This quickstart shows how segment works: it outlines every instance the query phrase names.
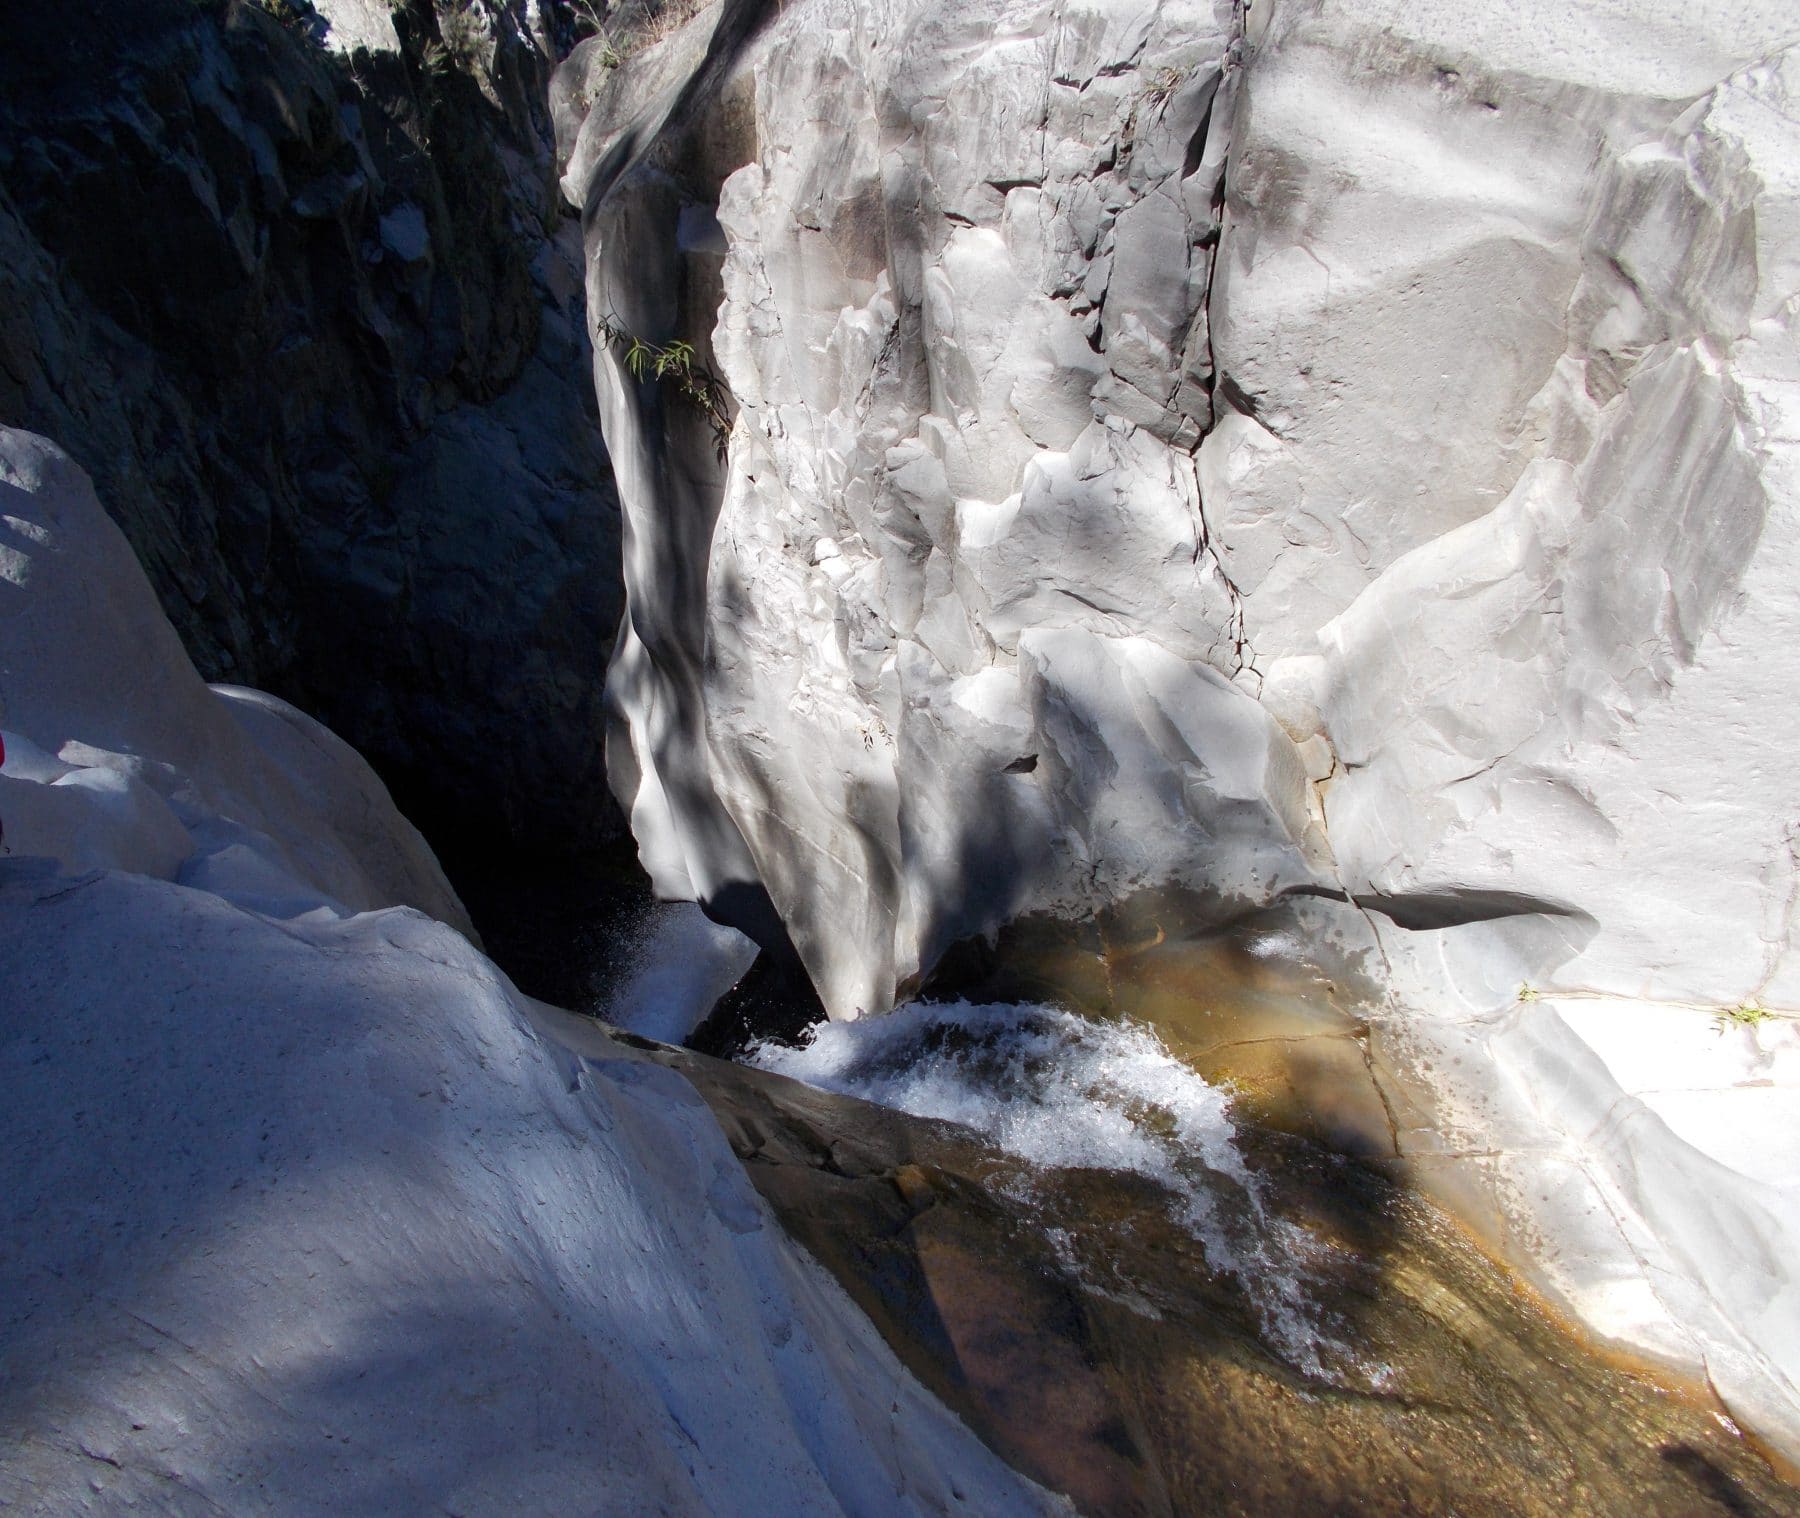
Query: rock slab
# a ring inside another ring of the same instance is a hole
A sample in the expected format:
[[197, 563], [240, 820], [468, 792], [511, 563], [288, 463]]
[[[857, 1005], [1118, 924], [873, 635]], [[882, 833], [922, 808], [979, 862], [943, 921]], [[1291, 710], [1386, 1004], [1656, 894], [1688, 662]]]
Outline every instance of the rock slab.
[[0, 805], [12, 854], [0, 862], [0, 1074], [10, 1095], [0, 1116], [0, 1505], [17, 1514], [418, 1513], [922, 1514], [1071, 1511], [1006, 1468], [907, 1374], [840, 1290], [788, 1242], [752, 1189], [709, 1112], [686, 1081], [603, 1039], [584, 1060], [539, 1038], [524, 1000], [458, 929], [460, 905], [365, 763], [323, 728], [272, 697], [203, 685], [83, 473], [44, 439], [0, 429]]

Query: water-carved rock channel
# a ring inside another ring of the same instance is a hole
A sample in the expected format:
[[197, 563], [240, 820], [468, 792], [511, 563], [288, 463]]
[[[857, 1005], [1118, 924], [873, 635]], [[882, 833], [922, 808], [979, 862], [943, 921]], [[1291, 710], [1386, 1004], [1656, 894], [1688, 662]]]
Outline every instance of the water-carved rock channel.
[[[1430, 1121], [1371, 1041], [1355, 966], [1305, 956], [1289, 922], [1267, 913], [1224, 929], [1182, 932], [1180, 902], [1142, 901], [1084, 925], [1037, 918], [955, 956], [929, 997], [882, 1017], [812, 1027], [794, 1042], [754, 1044], [735, 1063], [644, 1038], [589, 1018], [542, 1006], [542, 1031], [580, 1053], [616, 1060], [622, 1045], [680, 1072], [705, 1098], [758, 1189], [792, 1236], [837, 1279], [913, 1373], [1014, 1467], [1095, 1515], [1668, 1515], [1800, 1513], [1800, 1485], [1725, 1415], [1707, 1389], [1584, 1337], [1397, 1157], [1396, 1126]], [[631, 905], [614, 878], [605, 962], [568, 954], [518, 965], [569, 1001], [604, 1014], [658, 949], [658, 935], [631, 926], [666, 909]]]
[[1800, 32], [1779, 0], [96, 0], [86, 21], [15, 5], [0, 38], [0, 1508], [10, 1513], [950, 1516], [1800, 1515], [1800, 228]]

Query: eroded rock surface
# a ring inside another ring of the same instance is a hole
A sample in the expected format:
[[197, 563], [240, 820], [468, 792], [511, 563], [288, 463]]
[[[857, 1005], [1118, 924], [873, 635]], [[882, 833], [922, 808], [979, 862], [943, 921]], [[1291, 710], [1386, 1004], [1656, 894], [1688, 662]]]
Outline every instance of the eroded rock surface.
[[1243, 598], [1246, 635], [1293, 736], [1325, 738], [1337, 757], [1324, 805], [1341, 878], [1351, 893], [1456, 910], [1454, 898], [1500, 893], [1592, 919], [1580, 953], [1554, 973], [1569, 988], [1728, 1003], [1753, 996], [1791, 1005], [1794, 782], [1781, 760], [1788, 733], [1753, 720], [1800, 680], [1789, 633], [1800, 613], [1784, 568], [1793, 555], [1795, 204], [1791, 165], [1800, 74], [1785, 8], [1745, 8], [1680, 34], [1586, 16], [1568, 18], [1535, 44], [1453, 8], [1342, 14], [1277, 10], [1258, 43], [1236, 140], [1226, 239], [1210, 307], [1227, 406], [1201, 451], [1203, 492], [1222, 560]]
[[[1733, 1406], [1800, 1446], [1800, 1299], [1788, 1265], [1800, 1228], [1785, 1138], [1800, 1118], [1783, 1023], [1725, 1025], [1743, 1058], [1696, 1063], [1685, 1034], [1647, 1062], [1627, 1058], [1631, 1030], [1793, 1007], [1796, 781], [1786, 711], [1796, 685], [1796, 295], [1794, 22], [1790, 6], [1349, 5], [757, 3], [735, 0], [658, 39], [628, 33], [575, 55], [554, 84], [567, 196], [585, 212], [591, 309], [612, 323], [595, 365], [630, 531], [611, 773], [657, 887], [795, 947], [834, 1016], [886, 1008], [958, 940], [1034, 908], [1074, 913], [1174, 882], [1216, 918], [1293, 895], [1367, 962], [1388, 1047], [1437, 1104], [1420, 1164], [1459, 1174], [1591, 1322], [1711, 1372]], [[629, 355], [634, 339], [725, 384], [730, 447], [715, 457], [705, 408]]]
[[[836, 5], [779, 15], [731, 5], [610, 69], [579, 52], [558, 84], [564, 107], [597, 100], [568, 141], [567, 194], [588, 208], [591, 305], [639, 338], [690, 341], [741, 409], [724, 467], [694, 463], [694, 426], [663, 428], [666, 387], [633, 385], [619, 353], [598, 355], [604, 409], [628, 515], [645, 521], [626, 563], [633, 629], [611, 676], [622, 722], [613, 774], [658, 887], [715, 901], [741, 880], [765, 887], [828, 1007], [839, 1014], [885, 1006], [953, 941], [1032, 905], [1088, 903], [1177, 872], [1224, 895], [1255, 897], [1314, 882], [1324, 858], [1294, 745], [1230, 678], [1241, 652], [1232, 598], [1207, 547], [1191, 450], [1207, 425], [1211, 371], [1203, 301], [1218, 224], [1231, 19], [1194, 6], [1145, 11]], [[636, 472], [625, 462], [638, 441], [673, 462]], [[675, 111], [678, 89], [717, 76], [711, 95]], [[665, 277], [658, 306], [639, 287]]]

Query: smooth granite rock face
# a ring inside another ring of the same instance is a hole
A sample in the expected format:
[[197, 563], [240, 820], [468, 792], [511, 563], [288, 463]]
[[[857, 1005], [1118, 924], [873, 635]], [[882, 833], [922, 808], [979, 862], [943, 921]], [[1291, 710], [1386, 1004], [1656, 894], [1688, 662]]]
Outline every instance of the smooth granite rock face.
[[[1408, 1155], [1480, 1204], [1596, 1326], [1708, 1369], [1734, 1408], [1800, 1447], [1792, 1165], [1762, 1163], [1800, 1116], [1794, 1073], [1688, 1061], [1680, 1038], [1649, 1069], [1607, 1058], [1622, 1026], [1743, 1006], [1794, 1009], [1799, 793], [1785, 713], [1800, 682], [1800, 543], [1800, 100], [1791, 5], [1340, 4], [810, 3], [737, 3], [706, 8], [669, 36], [577, 51], [553, 83], [566, 195], [584, 210], [591, 309], [614, 323], [595, 364], [627, 522], [627, 633], [611, 671], [613, 782], [659, 889], [796, 948], [834, 1016], [888, 1008], [956, 941], [1034, 907], [1075, 913], [1153, 885], [1187, 886], [1222, 915], [1289, 893], [1327, 899], [1384, 981], [1383, 1037], [1465, 1143]], [[678, 384], [627, 362], [632, 341], [692, 344], [692, 363], [730, 392], [724, 456]], [[1543, 1085], [1549, 1067], [1582, 1072], [1561, 1108]]]
[[553, 194], [545, 84], [570, 27], [565, 5], [348, 1], [265, 9], [244, 0], [104, 0], [75, 27], [53, 7], [16, 7], [0, 55], [0, 421], [54, 435], [93, 475], [191, 653], [207, 676], [273, 688], [348, 733], [419, 810], [544, 848], [590, 847], [617, 825], [605, 791], [600, 680], [618, 618], [618, 519], [587, 383], [579, 233]]
[[273, 696], [240, 687], [206, 686], [189, 661], [124, 538], [100, 506], [89, 479], [61, 449], [33, 434], [0, 427], [0, 730], [6, 734], [6, 761], [0, 777], [0, 816], [11, 855], [52, 861], [67, 876], [111, 869], [239, 895], [276, 915], [294, 915], [331, 902], [349, 910], [409, 905], [472, 935], [466, 914], [422, 837], [398, 812], [365, 761], [325, 727]]
[[1033, 906], [1080, 906], [1170, 878], [1251, 901], [1317, 881], [1325, 860], [1296, 746], [1233, 680], [1243, 654], [1234, 601], [1207, 544], [1192, 453], [1209, 419], [1211, 364], [1203, 301], [1218, 231], [1232, 18], [1201, 8], [841, 5], [767, 12], [743, 4], [704, 11], [681, 32], [610, 67], [579, 52], [558, 78], [568, 194], [588, 215], [590, 307], [645, 341], [688, 341], [738, 409], [726, 463], [710, 468], [671, 386], [636, 382], [612, 343], [598, 354], [603, 413], [632, 537], [625, 564], [629, 631], [611, 675], [619, 722], [612, 776], [660, 891], [700, 897], [726, 916], [745, 883], [763, 889], [833, 1014], [885, 1008], [953, 942]]
[[1202, 492], [1260, 670], [1282, 690], [1280, 717], [1299, 740], [1322, 736], [1337, 757], [1324, 805], [1343, 884], [1358, 897], [1451, 901], [1495, 892], [1592, 920], [1584, 950], [1547, 977], [1572, 989], [1731, 1003], [1752, 995], [1792, 1004], [1793, 827], [1800, 802], [1782, 727], [1754, 720], [1800, 680], [1793, 586], [1793, 296], [1800, 292], [1794, 175], [1800, 60], [1775, 45], [1792, 32], [1792, 12], [1776, 5], [1695, 19], [1649, 43], [1620, 36], [1648, 18], [1544, 15], [1542, 38], [1489, 35], [1464, 7], [1275, 11], [1247, 74], [1222, 256], [1211, 303], [1225, 407], [1201, 451]]
[[0, 1509], [37, 1518], [72, 1514], [607, 1513], [1070, 1514], [1070, 1506], [1012, 1473], [898, 1364], [867, 1320], [774, 1223], [693, 1087], [590, 1026], [583, 1059], [539, 1035], [535, 1009], [478, 950], [434, 858], [361, 758], [324, 728], [272, 696], [202, 684], [125, 542], [73, 461], [40, 437], [0, 428], [0, 809], [10, 853], [0, 860], [0, 1053], [1, 1365]]
[[[704, 58], [715, 13], [600, 76], [564, 189], [591, 204], [592, 273], [608, 311], [626, 310], [621, 284], [681, 280], [621, 325], [706, 346], [739, 411], [728, 466], [624, 470], [638, 639], [613, 672], [631, 759], [613, 773], [663, 891], [715, 896], [724, 881], [761, 881], [833, 1012], [884, 1007], [954, 940], [1032, 906], [1077, 906], [1172, 878], [1247, 904], [1321, 881], [1417, 923], [1540, 909], [1595, 922], [1570, 985], [1717, 1000], [1784, 995], [1795, 786], [1740, 718], [1794, 685], [1779, 631], [1796, 613], [1780, 580], [1782, 369], [1796, 256], [1781, 6], [1626, 45], [1641, 16], [1545, 18], [1536, 36], [1464, 12], [1259, 8], [1247, 35], [1206, 9], [819, 5], [773, 20], [709, 97], [654, 132]], [[1219, 711], [1178, 733], [1136, 671], [1161, 650]], [[1255, 785], [1214, 784], [1262, 718], [1250, 696], [1279, 722]], [[1143, 815], [1107, 819], [1093, 798], [1128, 791]], [[1693, 809], [1732, 814], [1694, 838]]]

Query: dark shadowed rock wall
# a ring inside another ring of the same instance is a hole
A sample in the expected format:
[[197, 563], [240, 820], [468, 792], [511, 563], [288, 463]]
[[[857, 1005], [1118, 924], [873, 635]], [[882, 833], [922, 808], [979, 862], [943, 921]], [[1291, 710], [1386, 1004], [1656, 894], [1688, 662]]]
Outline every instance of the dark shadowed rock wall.
[[204, 675], [271, 688], [325, 719], [372, 758], [411, 809], [539, 848], [583, 848], [608, 834], [599, 688], [618, 615], [618, 514], [588, 385], [578, 238], [551, 190], [545, 84], [569, 24], [562, 7], [512, 4], [369, 6], [389, 45], [362, 46], [311, 8], [176, 0], [103, 0], [82, 13], [7, 1], [0, 18], [0, 419], [54, 436], [92, 473]]

